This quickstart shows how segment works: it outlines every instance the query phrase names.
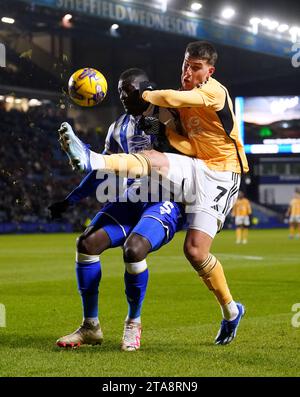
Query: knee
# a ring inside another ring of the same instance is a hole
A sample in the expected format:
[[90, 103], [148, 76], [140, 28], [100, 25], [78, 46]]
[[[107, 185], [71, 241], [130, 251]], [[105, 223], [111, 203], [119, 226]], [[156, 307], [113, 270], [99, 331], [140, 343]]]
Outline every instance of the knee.
[[98, 238], [98, 241], [93, 234], [87, 236], [83, 234], [77, 239], [77, 252], [89, 255], [98, 255], [102, 252], [103, 252], [105, 248], [101, 246], [101, 241], [100, 243]]
[[184, 248], [184, 252], [186, 257], [192, 265], [194, 264], [198, 264], [202, 263], [207, 259], [209, 252], [205, 249], [199, 245], [198, 245], [191, 243], [185, 243]]
[[138, 246], [131, 243], [126, 244], [126, 242], [123, 248], [123, 256], [124, 262], [125, 262], [129, 263], [142, 261], [146, 256], [145, 250], [144, 250], [142, 245], [138, 245]]
[[89, 237], [87, 237], [83, 235], [82, 235], [77, 238], [76, 247], [77, 245], [77, 252], [89, 255], [90, 255], [94, 254], [90, 251], [92, 251], [92, 245], [90, 240]]
[[136, 235], [128, 238], [125, 243], [123, 249], [123, 256], [124, 262], [125, 262], [129, 263], [143, 261], [141, 260], [145, 259], [151, 247], [150, 248], [150, 243], [145, 238], [141, 236]]

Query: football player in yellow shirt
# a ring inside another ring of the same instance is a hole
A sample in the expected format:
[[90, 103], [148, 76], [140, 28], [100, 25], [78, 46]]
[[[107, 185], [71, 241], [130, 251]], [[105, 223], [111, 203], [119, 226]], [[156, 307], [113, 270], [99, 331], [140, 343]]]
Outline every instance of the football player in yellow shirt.
[[236, 202], [232, 210], [232, 216], [235, 217], [236, 233], [236, 243], [239, 244], [242, 242], [243, 244], [247, 244], [248, 240], [248, 229], [250, 225], [250, 217], [252, 213], [250, 202], [245, 196], [245, 194], [241, 191], [240, 191]]
[[242, 144], [238, 137], [238, 130], [231, 99], [226, 88], [213, 77], [217, 55], [215, 48], [209, 42], [200, 41], [190, 43], [186, 49], [182, 67], [181, 80], [182, 89], [178, 91], [172, 90], [153, 90], [149, 82], [140, 85], [140, 93], [145, 101], [161, 107], [177, 108], [184, 131], [182, 136], [155, 120], [147, 120], [144, 125], [144, 129], [151, 133], [164, 132], [172, 146], [186, 156], [178, 154], [162, 153], [152, 150], [133, 155], [119, 154], [107, 156], [98, 154], [89, 150], [72, 131], [60, 129], [60, 139], [74, 167], [82, 171], [97, 169], [106, 172], [124, 172], [130, 177], [151, 175], [153, 179], [153, 172], [159, 173], [177, 189], [181, 189], [186, 207], [188, 229], [184, 245], [184, 252], [186, 257], [207, 286], [214, 294], [220, 305], [223, 317], [219, 331], [215, 339], [215, 344], [226, 345], [235, 338], [238, 326], [245, 310], [243, 305], [234, 301], [228, 287], [221, 263], [210, 252], [212, 242], [217, 232], [222, 228], [226, 216], [230, 211], [237, 198], [241, 174], [248, 171], [248, 164]]
[[294, 198], [290, 201], [289, 207], [286, 214], [289, 218], [289, 238], [292, 239], [294, 238], [299, 239], [300, 235], [300, 190], [296, 188]]

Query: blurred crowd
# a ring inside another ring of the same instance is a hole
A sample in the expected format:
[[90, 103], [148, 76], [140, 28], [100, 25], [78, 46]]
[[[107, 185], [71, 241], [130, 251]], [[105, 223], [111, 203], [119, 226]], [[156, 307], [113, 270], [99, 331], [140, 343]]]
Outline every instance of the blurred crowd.
[[[60, 149], [57, 130], [63, 121], [67, 121], [74, 125], [73, 120], [68, 119], [65, 110], [58, 108], [53, 105], [31, 107], [28, 112], [23, 112], [13, 109], [8, 112], [0, 105], [0, 187], [1, 191], [0, 200], [0, 223], [13, 222], [19, 223], [24, 222], [50, 222], [48, 208], [49, 204], [61, 200], [76, 187], [83, 177], [73, 172], [68, 163], [67, 157]], [[91, 218], [96, 213], [100, 206], [95, 198], [90, 198], [75, 206], [68, 209], [62, 221], [71, 223], [77, 231], [82, 228], [87, 218]], [[100, 135], [93, 131], [88, 131], [85, 135], [80, 131], [76, 131], [80, 137], [98, 151], [104, 147], [104, 136]]]
[[54, 91], [59, 91], [62, 83], [61, 81], [60, 74], [64, 70], [64, 66], [61, 64], [52, 66], [52, 73], [50, 73], [37, 66], [32, 60], [31, 62], [32, 50], [29, 50], [21, 54], [18, 54], [8, 46], [6, 46], [6, 68], [1, 68], [0, 79], [0, 85], [15, 87], [30, 87], [30, 89], [37, 89], [39, 90], [44, 89], [49, 90], [49, 88]]

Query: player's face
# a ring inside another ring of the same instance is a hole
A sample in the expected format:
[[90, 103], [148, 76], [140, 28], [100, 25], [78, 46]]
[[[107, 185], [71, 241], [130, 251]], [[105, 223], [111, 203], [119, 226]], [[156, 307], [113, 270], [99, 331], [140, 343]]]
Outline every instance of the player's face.
[[204, 82], [213, 74], [215, 70], [214, 66], [208, 64], [206, 60], [195, 58], [190, 57], [186, 52], [182, 67], [181, 82], [183, 90], [191, 90], [199, 84]]
[[131, 114], [135, 116], [140, 115], [146, 110], [149, 104], [144, 101], [140, 96], [139, 91], [139, 84], [144, 81], [145, 81], [145, 77], [141, 76], [137, 76], [137, 77], [129, 79], [123, 80], [119, 80], [118, 87], [119, 96], [122, 103], [127, 114]]

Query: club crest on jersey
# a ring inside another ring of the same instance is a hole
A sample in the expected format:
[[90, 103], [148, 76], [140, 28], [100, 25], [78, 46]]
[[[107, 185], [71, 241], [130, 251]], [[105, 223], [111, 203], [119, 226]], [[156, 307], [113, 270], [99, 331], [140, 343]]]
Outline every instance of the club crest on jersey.
[[188, 130], [189, 135], [198, 134], [203, 131], [202, 127], [201, 126], [200, 120], [198, 116], [192, 116], [187, 119], [185, 123], [186, 127], [187, 132]]

